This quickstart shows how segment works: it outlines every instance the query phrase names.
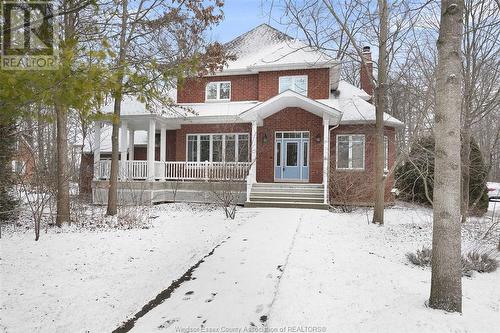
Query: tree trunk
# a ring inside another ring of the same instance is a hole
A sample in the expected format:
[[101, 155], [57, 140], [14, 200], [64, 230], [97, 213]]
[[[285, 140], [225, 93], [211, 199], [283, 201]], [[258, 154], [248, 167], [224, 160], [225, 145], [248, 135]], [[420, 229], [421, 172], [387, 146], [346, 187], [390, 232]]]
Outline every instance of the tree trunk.
[[108, 196], [107, 215], [113, 216], [117, 214], [117, 193], [119, 161], [118, 159], [119, 155], [119, 144], [118, 140], [119, 132], [119, 126], [121, 107], [121, 93], [116, 94], [114, 101], [114, 109], [112, 131], [112, 151], [109, 184]]
[[375, 152], [374, 175], [375, 182], [374, 201], [374, 209], [372, 223], [384, 224], [384, 169], [384, 131], [383, 116], [385, 111], [386, 101], [387, 60], [387, 46], [388, 24], [388, 9], [386, 0], [378, 0], [380, 23], [379, 45], [378, 76], [378, 85], [376, 89], [376, 118], [375, 141]]
[[64, 222], [70, 222], [69, 188], [68, 166], [67, 157], [67, 111], [65, 107], [59, 103], [55, 103], [57, 134], [57, 202], [56, 226], [61, 227]]
[[467, 124], [466, 124], [462, 132], [461, 156], [462, 168], [462, 178], [461, 189], [462, 193], [461, 212], [461, 222], [465, 223], [469, 214], [469, 205], [470, 199], [469, 195], [470, 181], [470, 154], [471, 134], [470, 129]]
[[461, 175], [460, 122], [461, 100], [461, 42], [463, 26], [463, 15], [464, 5], [463, 0], [442, 0], [440, 29], [437, 43], [438, 53], [438, 63], [436, 71], [436, 100], [434, 133], [435, 137], [435, 165], [433, 211], [432, 273], [431, 290], [429, 303], [430, 307], [454, 312], [462, 310], [461, 267], [461, 231], [460, 214], [461, 192], [460, 183]]
[[41, 118], [42, 116], [42, 108], [40, 104], [37, 107], [37, 147], [39, 166], [40, 171], [45, 172], [46, 170], [45, 151], [46, 147], [45, 145], [44, 130], [45, 126], [44, 123]]
[[117, 63], [118, 71], [118, 87], [114, 97], [114, 108], [112, 134], [112, 153], [109, 184], [107, 214], [113, 216], [117, 214], [117, 193], [119, 161], [118, 159], [119, 155], [119, 145], [118, 138], [120, 122], [121, 107], [121, 103], [123, 91], [124, 70], [126, 57], [126, 52], [127, 42], [126, 38], [128, 21], [128, 0], [122, 0], [122, 13], [120, 37], [120, 46], [119, 55]]

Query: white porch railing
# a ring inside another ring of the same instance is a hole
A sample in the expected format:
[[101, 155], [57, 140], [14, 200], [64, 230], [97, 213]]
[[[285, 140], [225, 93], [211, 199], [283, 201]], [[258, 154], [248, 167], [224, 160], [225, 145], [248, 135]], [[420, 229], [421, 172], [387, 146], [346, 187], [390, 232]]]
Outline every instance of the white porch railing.
[[[155, 161], [153, 178], [156, 180], [214, 180], [225, 180], [244, 181], [247, 177], [251, 164], [250, 162], [185, 162], [169, 161], [167, 162]], [[148, 166], [147, 161], [120, 161], [119, 168], [119, 179], [144, 180], [148, 179]], [[96, 179], [109, 179], [111, 166], [111, 160], [100, 160], [96, 167]]]

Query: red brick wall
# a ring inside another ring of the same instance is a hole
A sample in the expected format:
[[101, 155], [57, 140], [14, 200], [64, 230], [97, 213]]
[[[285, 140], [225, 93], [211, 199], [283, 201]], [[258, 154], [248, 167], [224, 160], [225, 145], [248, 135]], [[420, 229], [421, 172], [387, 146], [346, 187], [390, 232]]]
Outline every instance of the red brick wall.
[[205, 87], [208, 82], [225, 81], [231, 81], [231, 101], [245, 101], [258, 100], [258, 74], [252, 74], [250, 75], [218, 76], [199, 78], [188, 78], [182, 88], [177, 89], [177, 103], [205, 103]]
[[[262, 127], [258, 127], [257, 154], [257, 182], [274, 182], [274, 137], [276, 131], [310, 131], [310, 141], [309, 182], [314, 183], [322, 183], [323, 153], [323, 131], [322, 118], [299, 108], [287, 108], [264, 119]], [[316, 143], [316, 137], [319, 133], [322, 142]], [[267, 135], [267, 143], [264, 143], [264, 135]]]
[[[375, 141], [374, 135], [375, 125], [342, 125], [331, 132], [330, 154], [331, 158], [330, 163], [330, 182], [351, 180], [357, 192], [353, 194], [355, 203], [366, 204], [373, 204], [374, 181], [374, 175]], [[365, 170], [336, 170], [336, 134], [365, 134]], [[396, 154], [395, 135], [395, 128], [385, 127], [385, 136], [387, 136], [389, 141], [389, 163], [388, 168], [390, 169], [394, 163]], [[392, 202], [393, 198], [390, 192], [394, 183], [394, 176], [391, 174], [386, 182], [385, 194], [386, 202]], [[331, 202], [339, 202], [338, 198], [335, 198], [331, 191], [330, 198]]]
[[251, 124], [246, 123], [244, 124], [204, 124], [182, 125], [181, 129], [177, 130], [176, 147], [176, 161], [186, 161], [186, 138], [187, 134], [206, 133], [249, 133], [249, 138], [251, 141]]
[[176, 159], [176, 145], [177, 131], [175, 130], [167, 130], [166, 133], [167, 151], [166, 155], [167, 161], [175, 161]]
[[280, 71], [260, 72], [258, 81], [259, 85], [259, 101], [265, 101], [277, 95], [279, 91], [279, 76], [298, 75], [308, 75], [308, 97], [314, 99], [325, 99], [329, 98], [330, 91], [329, 84], [329, 68], [322, 68], [320, 69], [312, 69], [294, 70]]
[[371, 76], [373, 72], [373, 63], [371, 59], [371, 53], [363, 53], [364, 58], [365, 56], [366, 66], [362, 64], [361, 63], [360, 72], [360, 83], [361, 89], [363, 89], [368, 95], [373, 96], [374, 92], [373, 82], [372, 81]]
[[259, 74], [209, 77], [199, 78], [188, 78], [182, 88], [177, 89], [177, 101], [180, 103], [205, 103], [205, 87], [208, 82], [221, 81], [231, 81], [231, 101], [246, 101], [255, 100], [264, 101], [278, 94], [279, 90], [279, 77], [289, 75], [308, 75], [308, 97], [315, 99], [324, 99], [329, 98], [329, 68], [324, 68], [320, 69], [310, 69], [261, 72]]

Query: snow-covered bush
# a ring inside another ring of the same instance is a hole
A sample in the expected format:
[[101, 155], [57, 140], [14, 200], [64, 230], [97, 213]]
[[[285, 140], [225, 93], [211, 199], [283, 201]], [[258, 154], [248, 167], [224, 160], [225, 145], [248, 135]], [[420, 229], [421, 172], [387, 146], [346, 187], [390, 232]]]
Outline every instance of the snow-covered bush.
[[406, 254], [407, 259], [413, 264], [419, 266], [426, 267], [430, 267], [431, 265], [432, 250], [429, 248], [425, 246], [423, 246], [421, 250], [417, 250], [416, 253], [414, 253], [410, 252]]
[[487, 273], [494, 272], [498, 267], [498, 261], [486, 253], [480, 253], [476, 251], [472, 251], [463, 256], [462, 257], [462, 265], [464, 273], [474, 271], [481, 273]]
[[[475, 271], [481, 273], [487, 273], [494, 272], [498, 267], [498, 260], [492, 257], [487, 253], [481, 253], [477, 251], [471, 251], [462, 256], [462, 274], [466, 276], [470, 276], [474, 270]], [[432, 262], [432, 249], [424, 246], [421, 250], [417, 250], [416, 253], [410, 252], [406, 254], [407, 259], [413, 264], [417, 266], [426, 267], [430, 267]]]
[[147, 205], [132, 205], [130, 206], [119, 206], [116, 218], [111, 225], [115, 227], [119, 227], [129, 229], [150, 227], [150, 213], [151, 207]]

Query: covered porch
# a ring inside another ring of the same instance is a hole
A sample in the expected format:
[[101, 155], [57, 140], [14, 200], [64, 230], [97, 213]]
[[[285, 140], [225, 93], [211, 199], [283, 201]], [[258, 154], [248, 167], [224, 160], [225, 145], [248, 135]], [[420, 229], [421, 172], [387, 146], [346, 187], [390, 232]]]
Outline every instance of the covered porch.
[[[253, 162], [225, 162], [201, 161], [197, 162], [173, 160], [167, 161], [167, 131], [180, 129], [180, 123], [178, 119], [170, 119], [155, 114], [125, 115], [121, 117], [120, 128], [119, 164], [118, 177], [119, 181], [170, 181], [174, 180], [187, 181], [201, 180], [206, 181], [238, 181], [242, 182], [246, 180]], [[101, 142], [102, 122], [95, 122], [93, 155], [94, 159], [94, 181], [108, 181], [111, 173], [111, 158], [101, 158]], [[147, 135], [146, 154], [146, 159], [135, 159], [134, 152], [134, 139], [136, 131], [145, 131]], [[159, 143], [155, 140], [159, 132]], [[159, 154], [156, 153], [159, 147]]]

